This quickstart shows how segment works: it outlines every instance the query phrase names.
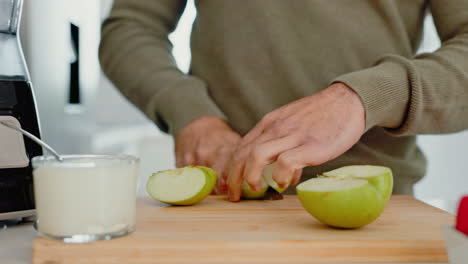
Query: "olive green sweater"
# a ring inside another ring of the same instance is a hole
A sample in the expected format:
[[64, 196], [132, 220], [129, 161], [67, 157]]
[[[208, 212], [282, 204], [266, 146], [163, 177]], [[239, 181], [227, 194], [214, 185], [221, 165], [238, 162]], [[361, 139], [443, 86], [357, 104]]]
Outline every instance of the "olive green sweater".
[[[202, 116], [213, 115], [226, 119], [235, 130], [242, 134], [247, 132], [267, 113], [283, 105], [326, 88], [333, 81], [343, 81], [361, 96], [366, 112], [366, 132], [355, 146], [338, 158], [323, 165], [306, 169], [303, 179], [332, 168], [349, 164], [377, 164], [392, 167], [395, 175], [395, 193], [412, 193], [412, 185], [425, 174], [425, 158], [416, 144], [416, 134], [435, 134], [455, 132], [468, 128], [468, 0], [399, 0], [210, 0], [196, 0], [198, 15], [193, 26], [191, 42], [192, 60], [190, 74], [184, 74], [177, 67], [172, 54], [168, 34], [174, 30], [186, 4], [186, 0], [116, 0], [110, 16], [103, 24], [100, 60], [105, 73], [127, 98], [141, 109], [163, 130], [175, 134], [189, 122]], [[415, 56], [421, 37], [423, 20], [426, 10], [431, 10], [443, 46], [434, 53]]]

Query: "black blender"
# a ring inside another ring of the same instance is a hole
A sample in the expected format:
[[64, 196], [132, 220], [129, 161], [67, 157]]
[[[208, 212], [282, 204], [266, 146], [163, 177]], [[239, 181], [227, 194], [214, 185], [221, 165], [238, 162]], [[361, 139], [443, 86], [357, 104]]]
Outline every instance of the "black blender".
[[[22, 0], [0, 0], [0, 121], [25, 129], [40, 138], [40, 130], [34, 94], [27, 67], [24, 58], [18, 34], [22, 7]], [[33, 157], [42, 155], [42, 148], [29, 139], [10, 129], [0, 125], [0, 220], [22, 218], [34, 215], [34, 204], [32, 170], [30, 161]]]

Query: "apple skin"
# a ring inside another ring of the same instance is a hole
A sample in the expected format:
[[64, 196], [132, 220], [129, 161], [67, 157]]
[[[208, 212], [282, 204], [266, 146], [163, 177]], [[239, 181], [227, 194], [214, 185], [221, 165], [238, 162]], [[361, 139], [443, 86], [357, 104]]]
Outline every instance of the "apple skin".
[[[379, 166], [365, 165], [355, 165], [351, 166], [340, 167], [345, 170], [347, 167], [360, 167], [364, 169], [369, 168], [376, 167], [380, 167], [384, 171], [383, 173], [373, 177], [360, 177], [357, 175], [349, 175], [349, 177], [360, 179], [365, 179], [379, 191], [379, 193], [383, 194], [385, 199], [388, 200], [391, 196], [393, 189], [393, 174], [391, 169], [386, 167]], [[333, 172], [334, 171], [329, 171], [322, 174], [325, 176], [331, 177]]]
[[386, 202], [389, 200], [392, 194], [393, 188], [393, 178], [392, 171], [389, 169], [386, 173], [380, 176], [368, 178], [369, 183], [375, 187], [378, 191], [381, 195], [382, 194], [385, 201]]
[[265, 183], [267, 182], [262, 181], [262, 187], [261, 191], [257, 192], [253, 191], [250, 187], [247, 182], [244, 181], [241, 187], [242, 192], [241, 197], [246, 200], [251, 200], [262, 199], [265, 195], [266, 192], [268, 188], [268, 185]]
[[153, 198], [164, 203], [175, 205], [184, 205], [182, 206], [192, 205], [197, 203], [203, 200], [213, 191], [217, 181], [217, 172], [212, 169], [207, 167], [201, 166], [189, 166], [185, 168], [194, 168], [198, 169], [202, 171], [205, 177], [206, 183], [205, 185], [198, 194], [188, 199], [187, 199], [180, 201], [175, 202], [169, 201], [165, 201], [151, 195], [151, 193], [149, 190], [148, 192], [152, 198]]
[[386, 202], [383, 196], [377, 192], [376, 188], [365, 185], [357, 188], [333, 192], [318, 192], [304, 191], [296, 190], [303, 207], [313, 216], [321, 222], [332, 227], [343, 228], [357, 228], [369, 224], [379, 217], [385, 207]]
[[372, 222], [380, 216], [384, 209], [391, 195], [393, 186], [393, 178], [391, 170], [389, 168], [387, 172], [374, 177], [366, 178], [352, 177], [358, 179], [363, 179], [368, 180], [367, 184], [351, 189], [347, 189], [336, 191], [323, 192], [319, 191], [302, 190], [299, 184], [296, 189], [298, 197], [306, 211], [321, 222], [329, 226], [339, 228], [358, 228], [366, 225]]

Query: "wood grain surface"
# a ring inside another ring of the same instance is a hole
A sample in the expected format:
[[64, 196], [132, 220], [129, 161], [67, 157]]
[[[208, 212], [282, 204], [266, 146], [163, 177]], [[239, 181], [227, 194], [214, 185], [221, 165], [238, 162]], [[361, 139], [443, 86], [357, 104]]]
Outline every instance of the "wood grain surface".
[[371, 224], [359, 229], [350, 230], [334, 229], [323, 225], [305, 212], [296, 196], [290, 195], [279, 201], [243, 201], [239, 203], [230, 203], [222, 196], [213, 196], [194, 206], [184, 207], [168, 206], [147, 198], [138, 199], [137, 218], [137, 231], [128, 236], [107, 241], [101, 241], [85, 244], [70, 244], [38, 238], [33, 242], [33, 264], [84, 263], [249, 263], [373, 263], [448, 262], [442, 234], [442, 226], [451, 224], [454, 220], [452, 215], [407, 196], [393, 196], [381, 217]]

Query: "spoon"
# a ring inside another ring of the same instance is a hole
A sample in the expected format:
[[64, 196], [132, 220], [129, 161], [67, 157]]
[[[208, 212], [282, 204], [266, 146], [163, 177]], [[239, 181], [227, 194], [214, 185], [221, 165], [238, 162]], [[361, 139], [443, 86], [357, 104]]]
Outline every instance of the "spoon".
[[64, 160], [63, 159], [56, 151], [43, 141], [38, 138], [32, 134], [25, 130], [23, 130], [23, 129], [10, 124], [4, 121], [0, 121], [0, 125], [1, 124], [9, 128], [17, 131], [21, 133], [35, 142], [43, 147], [55, 157], [58, 161], [62, 162]]

